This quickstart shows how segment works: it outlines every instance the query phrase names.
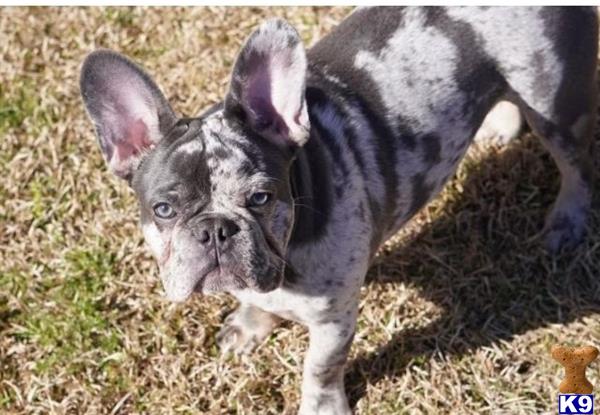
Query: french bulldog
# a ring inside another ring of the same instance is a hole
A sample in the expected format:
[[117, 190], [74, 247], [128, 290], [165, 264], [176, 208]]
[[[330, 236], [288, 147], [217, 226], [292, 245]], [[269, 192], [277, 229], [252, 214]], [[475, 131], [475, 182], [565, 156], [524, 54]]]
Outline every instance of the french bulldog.
[[239, 52], [225, 98], [197, 118], [179, 118], [150, 76], [124, 56], [104, 49], [89, 54], [83, 65], [79, 87], [109, 169], [130, 184], [140, 202], [142, 232], [158, 263], [167, 298], [182, 302], [195, 293], [229, 292], [239, 299], [239, 308], [226, 319], [217, 340], [225, 351], [248, 352], [264, 340], [281, 319], [291, 319], [309, 327], [310, 342], [304, 363], [300, 414], [351, 414], [344, 388], [344, 367], [356, 327], [359, 290], [378, 247], [436, 195], [453, 174], [476, 134], [495, 137], [499, 128], [515, 136], [522, 116], [552, 155], [563, 178], [558, 196], [545, 224], [545, 244], [552, 251], [577, 245], [584, 235], [592, 192], [592, 138], [596, 109], [597, 14], [594, 8], [545, 8], [376, 7], [358, 9], [308, 51], [295, 29], [282, 19], [268, 20], [251, 34]]

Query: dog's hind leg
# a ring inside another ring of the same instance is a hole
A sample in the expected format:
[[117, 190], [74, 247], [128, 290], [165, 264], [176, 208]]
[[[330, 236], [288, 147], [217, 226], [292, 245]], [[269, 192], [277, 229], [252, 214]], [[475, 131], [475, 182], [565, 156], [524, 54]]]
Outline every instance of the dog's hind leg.
[[[559, 193], [553, 207], [547, 216], [544, 230], [546, 247], [552, 252], [557, 252], [561, 247], [571, 248], [580, 243], [584, 234], [587, 217], [590, 209], [593, 179], [593, 127], [595, 123], [595, 107], [591, 105], [584, 105], [576, 119], [568, 124], [561, 123], [560, 118], [537, 112], [530, 108], [524, 111], [527, 121], [536, 135], [540, 137], [543, 144], [553, 157], [561, 173], [561, 184]], [[581, 96], [583, 102], [587, 101], [586, 96]]]
[[487, 115], [475, 136], [474, 141], [484, 144], [489, 143], [502, 145], [506, 144], [511, 140], [519, 135], [523, 123], [523, 119], [519, 109], [516, 105], [508, 101], [499, 101]]
[[535, 135], [539, 136], [545, 148], [549, 151], [557, 165], [561, 175], [560, 191], [552, 209], [546, 218], [545, 229], [546, 246], [553, 253], [562, 248], [572, 248], [582, 240], [591, 203], [593, 176], [593, 131], [595, 126], [597, 93], [596, 74], [598, 43], [598, 23], [595, 9], [573, 8], [567, 12], [552, 8], [542, 10], [545, 27], [544, 35], [548, 41], [548, 46], [530, 50], [521, 55], [517, 54], [510, 66], [505, 67], [505, 77], [512, 91], [510, 99], [517, 104]]

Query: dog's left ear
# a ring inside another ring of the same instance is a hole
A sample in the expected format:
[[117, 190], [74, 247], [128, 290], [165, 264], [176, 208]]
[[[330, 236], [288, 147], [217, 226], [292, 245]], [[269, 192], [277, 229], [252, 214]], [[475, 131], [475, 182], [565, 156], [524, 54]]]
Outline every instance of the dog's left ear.
[[96, 128], [99, 143], [110, 169], [117, 175], [129, 181], [145, 153], [149, 152], [171, 128], [178, 120], [166, 99], [156, 84], [144, 70], [124, 56], [109, 50], [99, 50], [92, 53], [86, 58], [81, 70], [80, 87], [85, 106]]
[[226, 111], [247, 122], [254, 131], [279, 145], [302, 146], [308, 140], [310, 127], [305, 96], [305, 86], [307, 67], [305, 50], [297, 31], [284, 20], [274, 19], [265, 22], [249, 37], [238, 56], [232, 74], [230, 88], [225, 101]]

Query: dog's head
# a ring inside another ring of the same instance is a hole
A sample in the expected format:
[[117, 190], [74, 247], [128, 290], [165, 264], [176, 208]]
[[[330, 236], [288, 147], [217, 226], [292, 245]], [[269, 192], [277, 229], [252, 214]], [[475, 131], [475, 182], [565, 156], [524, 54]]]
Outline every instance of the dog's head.
[[144, 71], [122, 55], [103, 50], [92, 53], [83, 64], [80, 88], [87, 110], [96, 127], [100, 146], [111, 171], [128, 181], [139, 199], [144, 235], [160, 266], [161, 276], [168, 298], [177, 301], [185, 300], [194, 292], [210, 292], [249, 288], [262, 292], [273, 290], [282, 283], [285, 264], [284, 259], [294, 220], [294, 210], [290, 184], [290, 168], [295, 152], [309, 138], [309, 122], [305, 98], [306, 56], [297, 32], [283, 20], [271, 20], [266, 22], [249, 37], [239, 54], [232, 73], [229, 90], [224, 100], [199, 118], [178, 119], [158, 87]]

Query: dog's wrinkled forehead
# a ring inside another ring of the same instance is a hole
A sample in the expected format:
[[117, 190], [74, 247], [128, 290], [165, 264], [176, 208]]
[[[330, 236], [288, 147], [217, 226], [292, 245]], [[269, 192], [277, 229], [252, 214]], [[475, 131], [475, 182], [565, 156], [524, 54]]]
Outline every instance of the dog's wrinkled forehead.
[[225, 117], [222, 111], [216, 111], [205, 117], [179, 121], [170, 133], [144, 161], [134, 179], [133, 184], [135, 189], [144, 196], [150, 197], [155, 188], [179, 188], [191, 197], [219, 194], [226, 196], [234, 196], [245, 190], [259, 188], [268, 184], [272, 186], [285, 181], [286, 168], [287, 164], [285, 154], [275, 146], [261, 137], [255, 135], [238, 122]]
[[[211, 175], [220, 178], [224, 185], [230, 178], [245, 180], [267, 169], [266, 161], [259, 150], [242, 128], [226, 119], [221, 113], [215, 113], [205, 119], [201, 126], [201, 136], [204, 142], [204, 153], [208, 169]], [[213, 184], [214, 188], [222, 184], [217, 181]]]

